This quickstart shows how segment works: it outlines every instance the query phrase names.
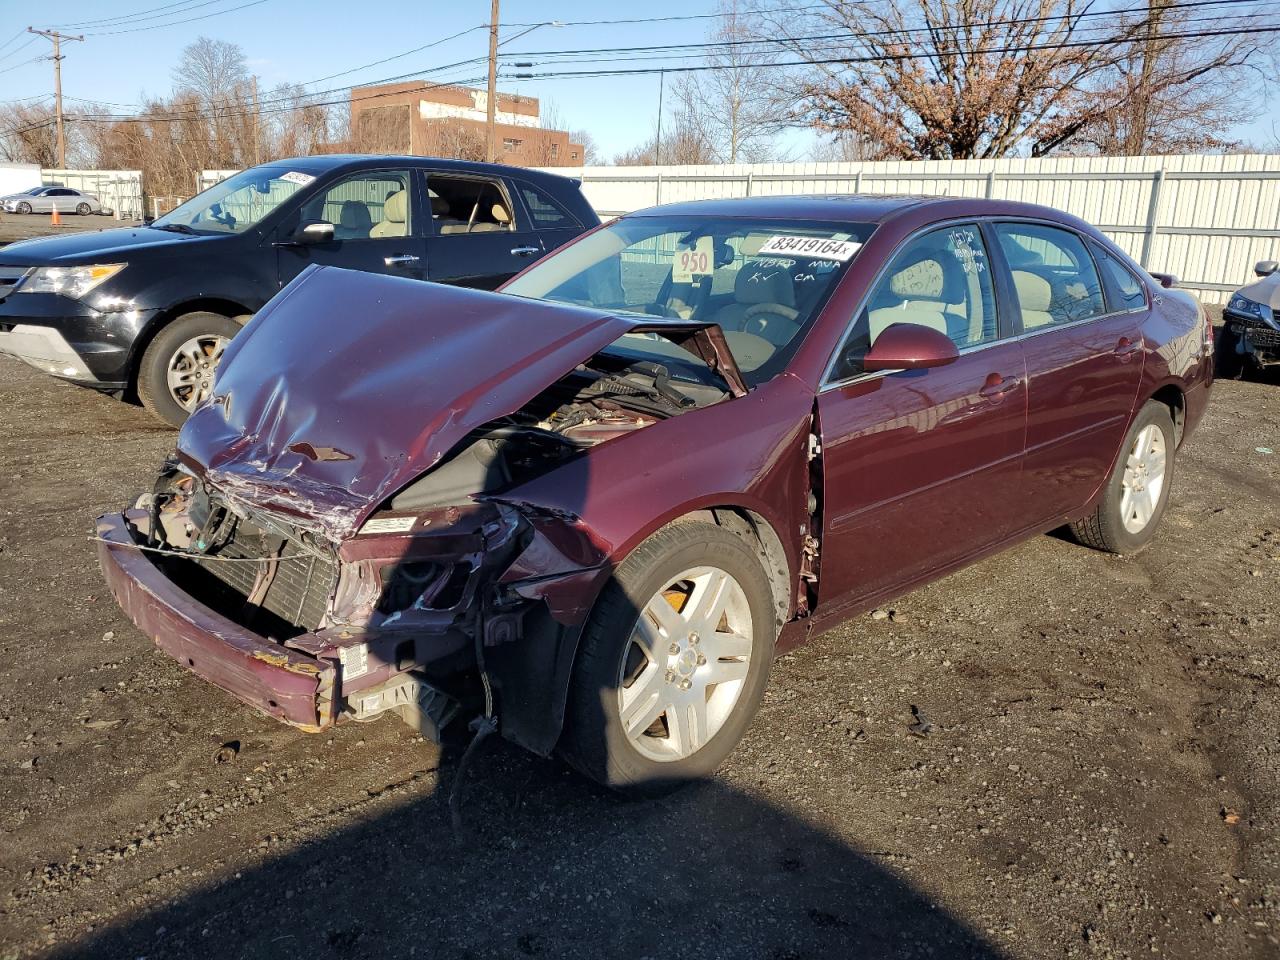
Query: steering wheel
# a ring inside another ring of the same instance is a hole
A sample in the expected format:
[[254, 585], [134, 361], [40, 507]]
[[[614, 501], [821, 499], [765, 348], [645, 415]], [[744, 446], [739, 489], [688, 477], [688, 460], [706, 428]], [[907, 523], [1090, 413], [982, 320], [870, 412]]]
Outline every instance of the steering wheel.
[[[758, 303], [750, 306], [745, 310], [742, 323], [740, 328], [742, 332], [750, 333], [773, 340], [765, 335], [771, 325], [768, 316], [777, 317], [790, 322], [793, 328], [790, 334], [794, 334], [794, 328], [798, 326], [799, 311], [794, 308], [775, 303]], [[772, 342], [785, 343], [789, 336], [780, 341], [775, 340]]]

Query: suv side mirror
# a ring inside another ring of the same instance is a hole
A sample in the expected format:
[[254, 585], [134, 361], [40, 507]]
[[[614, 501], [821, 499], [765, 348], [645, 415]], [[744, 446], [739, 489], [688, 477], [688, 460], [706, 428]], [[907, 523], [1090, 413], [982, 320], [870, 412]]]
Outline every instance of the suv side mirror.
[[862, 361], [862, 369], [867, 372], [887, 370], [918, 369], [942, 366], [958, 360], [959, 355], [956, 345], [948, 336], [931, 327], [910, 323], [894, 323], [883, 329]]
[[1275, 260], [1264, 260], [1256, 263], [1254, 270], [1257, 277], [1265, 277], [1277, 272], [1280, 268], [1280, 264]]
[[335, 238], [335, 227], [331, 222], [320, 220], [303, 220], [287, 242], [291, 245], [313, 245], [333, 242]]

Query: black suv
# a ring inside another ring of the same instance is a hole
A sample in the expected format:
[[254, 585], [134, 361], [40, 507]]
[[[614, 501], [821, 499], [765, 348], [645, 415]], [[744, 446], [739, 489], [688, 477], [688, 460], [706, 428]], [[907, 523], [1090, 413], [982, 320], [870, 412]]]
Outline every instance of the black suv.
[[420, 157], [325, 156], [272, 162], [235, 174], [145, 226], [40, 238], [0, 249], [0, 349], [56, 376], [119, 395], [135, 392], [149, 411], [177, 426], [207, 393], [222, 350], [243, 322], [310, 263], [329, 264], [426, 280], [492, 289], [546, 253], [600, 223], [573, 180], [522, 168]]

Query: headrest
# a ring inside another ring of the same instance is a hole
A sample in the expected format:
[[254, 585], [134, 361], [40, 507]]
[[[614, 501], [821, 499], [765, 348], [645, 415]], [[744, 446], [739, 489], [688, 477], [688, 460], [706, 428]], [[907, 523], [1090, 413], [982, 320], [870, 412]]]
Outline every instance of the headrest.
[[369, 227], [372, 223], [372, 219], [366, 204], [360, 201], [352, 200], [345, 200], [340, 209], [340, 227], [355, 229]]
[[448, 216], [450, 212], [450, 205], [446, 199], [442, 197], [433, 195], [430, 199], [432, 217], [441, 217]]
[[1048, 312], [1052, 301], [1052, 287], [1048, 281], [1036, 274], [1019, 270], [1011, 270], [1011, 274], [1018, 297], [1021, 308], [1025, 311]]
[[965, 298], [963, 271], [953, 256], [948, 253], [923, 253], [916, 261], [895, 271], [890, 278], [889, 286], [892, 294], [903, 300], [929, 300], [950, 303], [962, 302]]
[[407, 206], [407, 193], [403, 189], [394, 193], [386, 199], [384, 206], [384, 215], [386, 220], [395, 223], [402, 223], [406, 222]]
[[509, 213], [505, 206], [501, 203], [493, 203], [491, 210], [492, 217], [495, 221], [502, 224], [506, 224], [510, 222], [511, 218]]
[[772, 303], [794, 308], [795, 300], [794, 284], [790, 270], [776, 265], [764, 266], [754, 263], [749, 258], [739, 270], [735, 279], [734, 298], [740, 304]]

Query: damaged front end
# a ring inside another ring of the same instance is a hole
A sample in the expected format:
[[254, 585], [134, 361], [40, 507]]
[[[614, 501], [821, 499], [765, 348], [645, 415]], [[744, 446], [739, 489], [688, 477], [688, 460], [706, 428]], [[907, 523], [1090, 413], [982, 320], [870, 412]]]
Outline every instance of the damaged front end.
[[[195, 411], [153, 490], [124, 512], [99, 518], [100, 561], [114, 595], [136, 624], [182, 665], [266, 714], [309, 732], [393, 712], [433, 740], [454, 714], [497, 706], [504, 735], [540, 753], [550, 752], [561, 722], [557, 686], [570, 667], [579, 632], [609, 567], [609, 553], [578, 515], [503, 500], [503, 492], [663, 420], [727, 400], [744, 390], [717, 328], [686, 324], [641, 323], [480, 293], [327, 270], [311, 271], [287, 291], [292, 309], [264, 310], [231, 346], [210, 404]], [[394, 360], [363, 335], [328, 353], [343, 370], [315, 363], [293, 370], [278, 346], [292, 323], [313, 322], [312, 310], [361, 302], [361, 288], [384, 309], [382, 334], [395, 343]], [[702, 368], [702, 377], [674, 376], [664, 363], [604, 349], [628, 334], [662, 341]], [[494, 353], [492, 342], [504, 332], [533, 357]], [[422, 320], [424, 305], [450, 319]]]

